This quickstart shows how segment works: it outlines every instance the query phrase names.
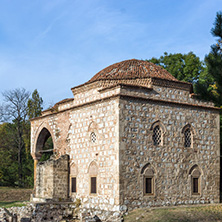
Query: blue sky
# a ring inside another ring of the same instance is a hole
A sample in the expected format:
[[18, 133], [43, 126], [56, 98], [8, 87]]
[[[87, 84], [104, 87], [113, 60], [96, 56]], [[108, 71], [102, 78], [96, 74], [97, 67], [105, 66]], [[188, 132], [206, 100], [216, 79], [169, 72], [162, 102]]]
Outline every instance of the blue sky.
[[[215, 40], [210, 33], [216, 16], [216, 12], [222, 10], [222, 0], [216, 0], [37, 0], [22, 0], [18, 1], [8, 0], [0, 0], [0, 92], [17, 88], [23, 87], [31, 92], [37, 88], [44, 101], [45, 108], [65, 98], [73, 97], [70, 88], [88, 81], [92, 76], [102, 69], [116, 62], [128, 59], [148, 59], [161, 56], [165, 51], [169, 53], [187, 53], [192, 51], [202, 59], [210, 50], [210, 45], [214, 44]], [[4, 97], [0, 96], [0, 104]]]

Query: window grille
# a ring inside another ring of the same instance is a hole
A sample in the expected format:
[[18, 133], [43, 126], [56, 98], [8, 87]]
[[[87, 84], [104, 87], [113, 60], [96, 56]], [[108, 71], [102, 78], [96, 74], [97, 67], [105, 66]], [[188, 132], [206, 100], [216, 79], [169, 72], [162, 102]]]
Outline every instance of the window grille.
[[162, 140], [161, 135], [162, 137], [161, 132], [162, 134], [160, 126], [158, 124], [153, 130], [153, 141], [154, 145], [160, 145], [162, 141], [160, 140]]
[[189, 128], [185, 130], [184, 135], [185, 139], [184, 142], [184, 146], [187, 147], [191, 147], [191, 131]]
[[94, 144], [96, 141], [96, 136], [95, 132], [92, 132], [91, 135], [91, 140]]

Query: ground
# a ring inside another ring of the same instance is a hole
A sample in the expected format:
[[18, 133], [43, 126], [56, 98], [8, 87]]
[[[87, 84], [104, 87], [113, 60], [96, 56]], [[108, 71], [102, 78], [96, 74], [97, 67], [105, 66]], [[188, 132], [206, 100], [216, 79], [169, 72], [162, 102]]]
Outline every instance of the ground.
[[32, 189], [22, 189], [16, 188], [4, 187], [0, 187], [0, 207], [4, 207], [19, 206], [24, 205], [24, 204], [20, 202], [28, 201], [30, 200], [30, 196], [32, 192]]
[[161, 208], [139, 209], [135, 210], [131, 212], [126, 216], [124, 218], [124, 222], [136, 222], [134, 221], [143, 222], [199, 222], [217, 222], [222, 221], [222, 205], [220, 204], [214, 204], [216, 205], [212, 205], [190, 206], [183, 206], [173, 207]]
[[[216, 204], [212, 205], [203, 205], [183, 206], [159, 208], [154, 208], [138, 209], [131, 212], [126, 216], [124, 218], [124, 222], [183, 222], [213, 222], [218, 221], [216, 222], [222, 221], [222, 204]], [[20, 206], [24, 205], [24, 201], [29, 201], [31, 192], [32, 194], [32, 189], [22, 189], [6, 187], [0, 187], [0, 207]]]

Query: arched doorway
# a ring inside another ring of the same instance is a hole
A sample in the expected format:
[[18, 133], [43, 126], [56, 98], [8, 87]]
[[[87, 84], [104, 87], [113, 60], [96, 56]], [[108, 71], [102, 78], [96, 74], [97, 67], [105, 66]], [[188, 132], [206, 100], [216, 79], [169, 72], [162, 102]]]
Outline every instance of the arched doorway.
[[49, 131], [49, 130], [44, 127], [39, 134], [36, 144], [36, 153], [38, 153], [39, 159], [40, 161], [44, 161], [48, 160], [53, 153], [54, 146], [53, 144], [53, 140], [51, 135]]

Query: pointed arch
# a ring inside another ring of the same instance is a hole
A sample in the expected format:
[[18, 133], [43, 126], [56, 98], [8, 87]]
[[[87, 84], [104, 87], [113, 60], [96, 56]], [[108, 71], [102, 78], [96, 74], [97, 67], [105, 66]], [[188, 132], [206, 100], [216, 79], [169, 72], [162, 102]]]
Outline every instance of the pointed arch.
[[164, 135], [166, 132], [166, 128], [163, 123], [159, 120], [158, 120], [154, 122], [151, 126], [150, 130], [152, 130], [158, 125], [162, 128]]
[[92, 161], [89, 166], [88, 169], [90, 183], [90, 187], [89, 192], [91, 194], [95, 194], [93, 195], [97, 194], [98, 186], [98, 166], [96, 162], [97, 161]]
[[196, 135], [196, 132], [193, 126], [189, 123], [187, 124], [183, 127], [182, 132], [182, 133], [186, 132], [184, 131], [189, 128], [193, 134], [194, 135]]
[[95, 175], [93, 176], [98, 175], [98, 166], [95, 160], [94, 160], [89, 164], [88, 169], [89, 176], [90, 175]]
[[70, 175], [76, 176], [78, 173], [78, 167], [77, 166], [74, 162], [70, 164]]
[[194, 165], [190, 167], [189, 172], [188, 170], [189, 175], [191, 175], [193, 171], [197, 169], [198, 170], [199, 170], [201, 175], [202, 175], [202, 171], [200, 167], [196, 164], [194, 164]]
[[53, 132], [52, 132], [50, 127], [46, 122], [42, 122], [38, 128], [33, 136], [33, 141], [31, 149], [31, 151], [33, 158], [35, 159], [34, 157], [37, 157], [38, 160], [41, 156], [41, 152], [43, 148], [45, 143], [50, 136], [51, 136], [53, 144], [53, 150], [56, 150], [56, 146], [55, 139]]
[[90, 140], [91, 144], [96, 144], [96, 143], [98, 140], [98, 130], [97, 130], [98, 128], [97, 123], [94, 121], [93, 121], [89, 124], [88, 128], [89, 138], [89, 142]]
[[91, 121], [88, 127], [88, 132], [90, 132], [92, 130], [97, 130], [97, 123], [95, 121]]
[[191, 194], [192, 195], [200, 195], [201, 193], [201, 183], [202, 171], [197, 164], [196, 164], [192, 166], [189, 171], [190, 180]]
[[150, 163], [147, 163], [142, 167], [141, 172], [143, 184], [143, 194], [146, 195], [151, 196], [149, 195], [154, 195], [155, 187], [155, 171], [153, 167], [152, 167]]

